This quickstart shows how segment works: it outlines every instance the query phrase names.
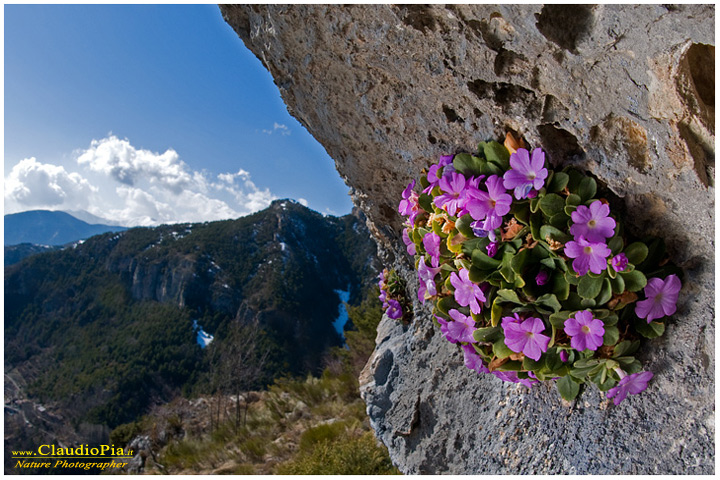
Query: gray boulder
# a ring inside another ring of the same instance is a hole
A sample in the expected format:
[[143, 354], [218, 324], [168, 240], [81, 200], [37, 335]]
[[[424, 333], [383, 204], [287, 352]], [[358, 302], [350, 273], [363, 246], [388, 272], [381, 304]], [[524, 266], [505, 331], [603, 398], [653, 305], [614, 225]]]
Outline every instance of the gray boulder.
[[386, 263], [395, 267], [407, 280], [414, 298], [418, 284], [400, 236], [402, 219], [396, 209], [403, 187], [441, 155], [475, 150], [478, 141], [503, 138], [508, 129], [546, 150], [553, 165], [572, 165], [591, 173], [623, 200], [625, 225], [633, 233], [663, 236], [673, 259], [686, 273], [677, 312], [663, 337], [643, 343], [642, 363], [656, 374], [647, 391], [615, 407], [591, 386], [572, 404], [563, 403], [551, 385], [531, 390], [467, 371], [457, 348], [445, 342], [431, 323], [428, 307], [415, 303], [415, 320], [406, 328], [385, 317], [379, 329], [376, 349], [360, 380], [375, 433], [388, 447], [395, 464], [405, 473], [714, 474], [714, 6], [697, 5], [533, 5], [221, 6], [225, 19], [272, 74], [290, 112], [324, 145], [352, 192], [354, 202], [363, 210]]

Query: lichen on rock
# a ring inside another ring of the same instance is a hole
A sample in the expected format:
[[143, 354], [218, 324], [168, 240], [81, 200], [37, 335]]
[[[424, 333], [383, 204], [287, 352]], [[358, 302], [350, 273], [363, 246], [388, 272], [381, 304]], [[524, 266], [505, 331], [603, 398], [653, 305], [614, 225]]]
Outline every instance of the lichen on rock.
[[675, 263], [688, 273], [676, 319], [664, 337], [647, 342], [643, 363], [656, 372], [651, 389], [616, 408], [599, 393], [590, 389], [571, 405], [562, 405], [551, 387], [528, 389], [473, 375], [463, 366], [462, 355], [445, 342], [430, 320], [428, 311], [415, 302], [415, 320], [407, 327], [385, 318], [379, 329], [376, 351], [361, 379], [373, 427], [404, 473], [477, 473], [714, 474], [714, 6], [607, 5], [585, 6], [536, 5], [221, 6], [225, 18], [272, 74], [289, 109], [326, 148], [363, 212], [388, 264], [405, 277], [412, 296], [418, 287], [402, 239], [402, 219], [396, 209], [402, 191], [416, 172], [436, 161], [439, 155], [473, 151], [480, 141], [502, 138], [509, 129], [547, 152], [552, 165], [573, 165], [594, 175], [624, 201], [624, 222], [636, 237], [646, 233], [664, 237]]

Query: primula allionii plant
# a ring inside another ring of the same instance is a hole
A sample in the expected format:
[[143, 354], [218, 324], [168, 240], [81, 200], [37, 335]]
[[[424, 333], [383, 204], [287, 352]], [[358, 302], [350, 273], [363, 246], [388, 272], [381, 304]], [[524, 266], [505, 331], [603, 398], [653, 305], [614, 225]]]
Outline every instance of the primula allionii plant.
[[[635, 356], [641, 337], [654, 338], [664, 333], [664, 320], [676, 310], [681, 271], [667, 262], [663, 240], [655, 238], [629, 241], [618, 218], [605, 199], [598, 195], [596, 181], [572, 168], [552, 171], [541, 149], [526, 150], [509, 134], [504, 145], [494, 141], [480, 143], [478, 155], [462, 154], [442, 157], [419, 178], [419, 190], [413, 180], [402, 194], [399, 211], [408, 217], [402, 236], [409, 255], [415, 256], [419, 282], [419, 301], [433, 301], [433, 314], [444, 338], [462, 348], [466, 367], [479, 373], [490, 373], [505, 381], [531, 386], [541, 381], [555, 381], [562, 397], [570, 401], [578, 395], [581, 385], [592, 381], [616, 403], [645, 389], [654, 374], [644, 371]], [[394, 271], [381, 277], [381, 298], [390, 317], [397, 318], [408, 312], [398, 305], [403, 297]]]
[[404, 283], [394, 270], [384, 269], [378, 276], [378, 286], [380, 290], [379, 298], [382, 303], [382, 307], [386, 314], [392, 319], [408, 321], [410, 311], [405, 292], [405, 287]]

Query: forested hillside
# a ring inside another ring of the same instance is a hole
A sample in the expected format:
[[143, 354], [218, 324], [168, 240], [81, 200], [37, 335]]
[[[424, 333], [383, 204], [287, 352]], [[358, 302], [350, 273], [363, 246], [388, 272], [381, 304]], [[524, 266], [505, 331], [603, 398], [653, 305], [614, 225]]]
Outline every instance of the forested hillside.
[[[170, 400], [179, 394], [211, 393], [219, 388], [261, 389], [275, 378], [321, 372], [323, 356], [330, 347], [342, 345], [343, 339], [332, 326], [340, 307], [339, 292], [349, 292], [349, 304], [357, 304], [376, 274], [375, 249], [361, 217], [326, 217], [288, 200], [274, 202], [268, 209], [239, 220], [142, 228], [96, 236], [74, 247], [31, 256], [5, 270], [5, 371], [23, 385], [23, 395], [59, 413], [69, 422], [101, 426], [105, 431], [135, 419], [151, 405]], [[256, 367], [252, 375], [245, 375], [242, 386], [217, 377], [217, 373], [233, 351], [233, 342], [252, 334], [252, 357], [245, 363]], [[206, 338], [202, 347], [198, 341], [199, 332]]]

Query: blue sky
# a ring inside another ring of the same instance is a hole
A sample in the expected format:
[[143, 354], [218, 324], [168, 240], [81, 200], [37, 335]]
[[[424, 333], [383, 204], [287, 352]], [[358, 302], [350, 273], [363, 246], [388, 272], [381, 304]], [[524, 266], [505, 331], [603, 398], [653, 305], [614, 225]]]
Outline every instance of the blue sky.
[[126, 226], [231, 218], [264, 208], [273, 198], [293, 198], [322, 213], [343, 215], [352, 208], [347, 189], [321, 145], [289, 114], [270, 75], [223, 20], [217, 5], [73, 5], [4, 5], [5, 91], [4, 139], [5, 213], [36, 209], [83, 210]]

